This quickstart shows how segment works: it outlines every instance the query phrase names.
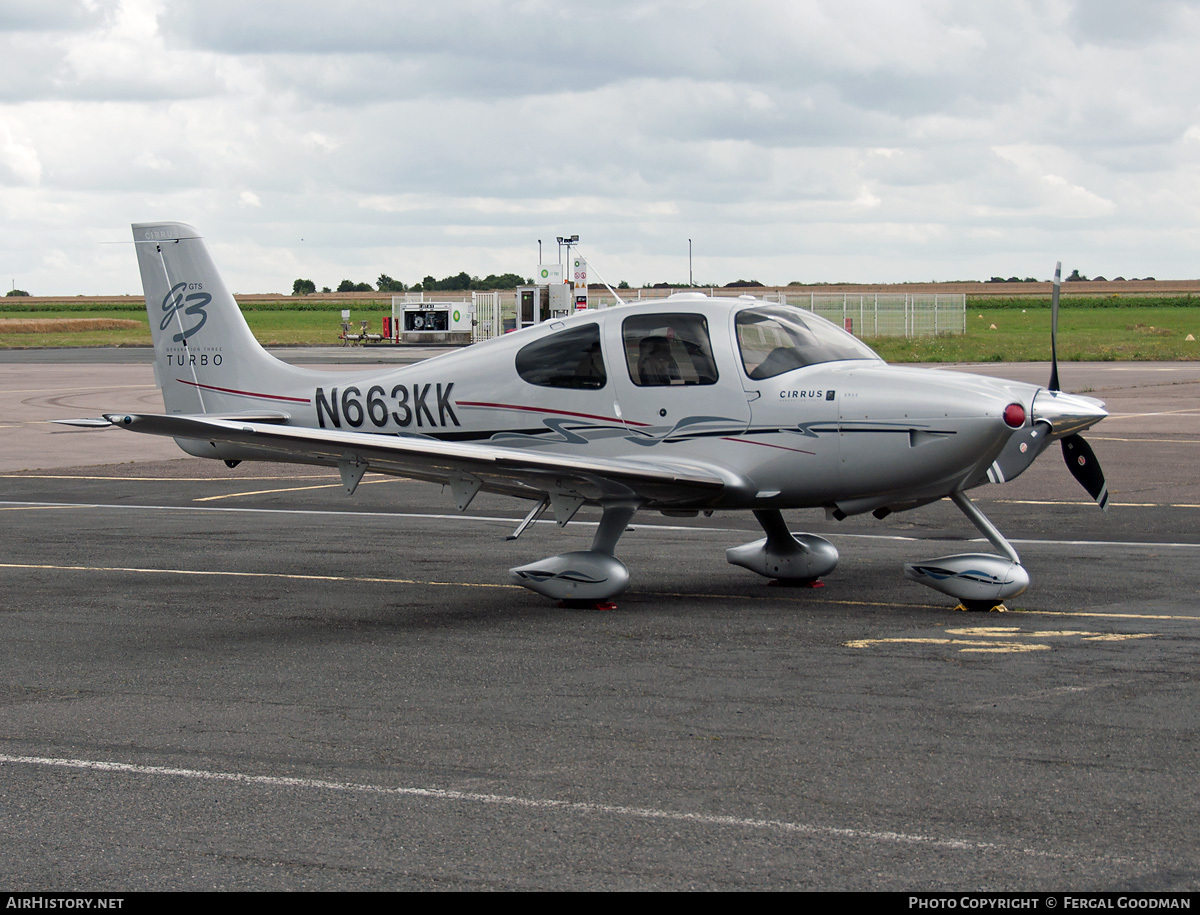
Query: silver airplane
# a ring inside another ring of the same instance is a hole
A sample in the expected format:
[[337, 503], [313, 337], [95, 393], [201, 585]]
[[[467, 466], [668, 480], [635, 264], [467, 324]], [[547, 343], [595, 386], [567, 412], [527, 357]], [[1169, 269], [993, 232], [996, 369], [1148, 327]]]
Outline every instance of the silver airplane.
[[831, 541], [788, 529], [782, 510], [822, 507], [835, 520], [870, 511], [878, 518], [949, 497], [1000, 553], [962, 553], [905, 565], [905, 576], [953, 597], [966, 609], [991, 609], [1025, 590], [1030, 579], [1014, 549], [966, 495], [969, 489], [1018, 477], [1052, 441], [1061, 441], [1069, 468], [1103, 509], [1108, 499], [1103, 473], [1080, 433], [1107, 416], [1101, 401], [1058, 391], [1056, 356], [1049, 387], [945, 371], [889, 366], [861, 341], [812, 313], [751, 298], [721, 299], [685, 292], [657, 302], [575, 314], [405, 367], [334, 373], [292, 366], [273, 358], [255, 340], [196, 229], [181, 223], [141, 223], [132, 226], [166, 414], [112, 413], [90, 423], [173, 437], [187, 454], [226, 461], [265, 460], [336, 467], [349, 494], [370, 471], [444, 483], [462, 512], [481, 490], [530, 500], [534, 505], [511, 540], [549, 508], [563, 526], [586, 504], [603, 512], [589, 550], [567, 552], [510, 570], [511, 580], [555, 600], [602, 605], [629, 586], [629, 570], [614, 554], [620, 537], [639, 509], [680, 517], [723, 510], [751, 510], [766, 536], [727, 550], [727, 561], [783, 583], [813, 583], [833, 570], [840, 556]]

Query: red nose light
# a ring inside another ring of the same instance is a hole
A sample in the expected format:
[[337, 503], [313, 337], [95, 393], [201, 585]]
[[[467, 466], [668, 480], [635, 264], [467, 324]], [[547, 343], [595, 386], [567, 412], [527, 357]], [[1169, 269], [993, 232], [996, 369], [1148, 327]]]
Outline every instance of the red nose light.
[[1026, 418], [1026, 412], [1022, 405], [1018, 403], [1012, 403], [1006, 407], [1003, 413], [1003, 417], [1006, 424], [1013, 428], [1019, 428], [1024, 425]]

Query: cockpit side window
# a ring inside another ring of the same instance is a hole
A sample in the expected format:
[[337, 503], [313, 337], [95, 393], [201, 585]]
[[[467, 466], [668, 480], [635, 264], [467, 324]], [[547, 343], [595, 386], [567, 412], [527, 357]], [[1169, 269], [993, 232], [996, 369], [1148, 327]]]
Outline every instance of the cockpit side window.
[[781, 306], [764, 306], [742, 310], [736, 317], [737, 339], [747, 377], [757, 380], [768, 378], [808, 365], [832, 361], [879, 358], [871, 349], [856, 338], [827, 321], [798, 309]]
[[598, 389], [605, 387], [607, 377], [601, 351], [599, 328], [594, 322], [567, 328], [530, 343], [518, 351], [515, 361], [516, 370], [521, 378], [531, 384], [553, 388]]
[[718, 377], [706, 317], [696, 314], [673, 313], [630, 316], [622, 324], [624, 344], [630, 378], [638, 386], [709, 385], [717, 383]]

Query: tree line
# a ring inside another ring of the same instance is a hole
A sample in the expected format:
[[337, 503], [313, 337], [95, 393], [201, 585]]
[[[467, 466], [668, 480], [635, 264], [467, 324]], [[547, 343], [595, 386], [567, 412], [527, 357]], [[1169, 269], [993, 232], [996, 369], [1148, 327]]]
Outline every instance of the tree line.
[[[339, 292], [370, 292], [391, 293], [445, 291], [480, 291], [500, 289], [513, 289], [522, 285], [533, 285], [532, 280], [513, 273], [491, 274], [483, 278], [471, 276], [464, 271], [441, 279], [428, 275], [420, 282], [410, 286], [385, 274], [380, 275], [374, 286], [366, 282], [358, 283], [344, 278], [335, 291], [327, 286], [322, 289], [322, 293]], [[318, 289], [311, 279], [298, 278], [293, 282], [292, 295], [298, 296], [314, 294]]]
[[[491, 274], [483, 278], [473, 277], [464, 271], [439, 280], [429, 274], [420, 282], [410, 286], [382, 273], [374, 286], [366, 282], [358, 283], [344, 278], [335, 290], [327, 286], [321, 289], [321, 293], [342, 292], [373, 292], [388, 293], [450, 291], [483, 291], [501, 289], [514, 289], [519, 286], [535, 285], [533, 280], [513, 273]], [[293, 282], [292, 295], [301, 296], [314, 294], [319, 290], [311, 279], [298, 278]], [[651, 289], [680, 288], [694, 288], [686, 283], [644, 283], [642, 288]], [[753, 280], [739, 280], [725, 284], [724, 288], [763, 287], [763, 283]], [[615, 288], [625, 290], [632, 288], [627, 281], [621, 280]], [[701, 283], [694, 287], [716, 287], [721, 284]], [[589, 288], [603, 289], [603, 284], [593, 284]], [[797, 282], [789, 285], [802, 285]]]
[[[1033, 277], [1022, 277], [1012, 276], [1006, 279], [998, 276], [993, 276], [986, 282], [991, 283], [1029, 283], [1044, 282]], [[1105, 276], [1098, 276], [1091, 278], [1083, 274], [1076, 268], [1065, 278], [1064, 282], [1082, 281], [1103, 282], [1109, 281]], [[1152, 275], [1144, 278], [1132, 277], [1129, 281], [1156, 281]], [[1127, 281], [1122, 275], [1113, 278], [1112, 282], [1122, 282]]]

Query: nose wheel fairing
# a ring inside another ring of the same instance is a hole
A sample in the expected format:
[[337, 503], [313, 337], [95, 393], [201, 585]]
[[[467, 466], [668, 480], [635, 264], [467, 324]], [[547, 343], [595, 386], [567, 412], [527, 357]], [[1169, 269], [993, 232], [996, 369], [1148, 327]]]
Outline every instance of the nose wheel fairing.
[[1024, 593], [1029, 583], [1028, 573], [1021, 564], [1019, 554], [962, 491], [951, 492], [950, 498], [1003, 556], [980, 553], [956, 554], [904, 565], [904, 573], [907, 578], [959, 599], [969, 609], [991, 609], [998, 606], [1006, 599]]
[[970, 608], [971, 604], [988, 605], [982, 609], [988, 609], [1024, 592], [1030, 583], [1028, 573], [1020, 563], [990, 554], [969, 553], [952, 555], [904, 565], [905, 577], [957, 598]]

